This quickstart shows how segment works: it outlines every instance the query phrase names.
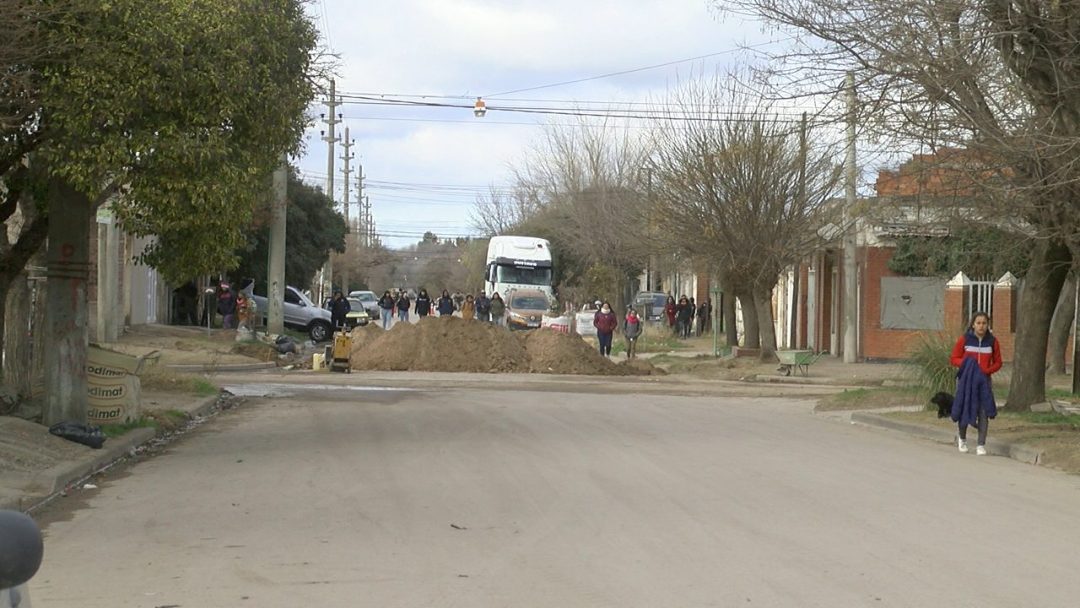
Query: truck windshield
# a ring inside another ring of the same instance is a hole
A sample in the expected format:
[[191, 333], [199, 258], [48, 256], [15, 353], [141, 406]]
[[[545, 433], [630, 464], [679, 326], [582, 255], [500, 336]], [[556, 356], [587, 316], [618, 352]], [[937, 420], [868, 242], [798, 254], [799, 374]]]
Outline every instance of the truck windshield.
[[539, 285], [546, 286], [551, 284], [551, 268], [522, 268], [510, 266], [499, 266], [497, 269], [497, 278], [499, 283], [507, 283], [531, 285]]

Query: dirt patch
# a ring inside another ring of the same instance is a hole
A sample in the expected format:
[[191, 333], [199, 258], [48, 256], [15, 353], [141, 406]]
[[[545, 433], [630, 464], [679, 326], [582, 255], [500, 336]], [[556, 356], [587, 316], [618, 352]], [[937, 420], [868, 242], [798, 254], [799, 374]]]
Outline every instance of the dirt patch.
[[350, 335], [352, 340], [352, 345], [350, 353], [350, 361], [352, 361], [352, 356], [357, 354], [378, 338], [387, 333], [382, 328], [373, 323], [369, 323], [366, 325], [357, 327], [353, 329]]
[[232, 353], [252, 358], [263, 362], [267, 362], [276, 360], [279, 353], [273, 345], [258, 340], [254, 341], [236, 343], [232, 348]]
[[524, 345], [507, 330], [490, 324], [450, 316], [425, 318], [415, 324], [400, 323], [373, 339], [366, 345], [354, 350], [351, 362], [353, 369], [391, 371], [500, 372], [527, 372], [530, 368]]
[[628, 368], [620, 367], [599, 353], [597, 349], [575, 335], [566, 334], [547, 329], [537, 329], [521, 335], [529, 358], [530, 371], [541, 373], [597, 375], [626, 375], [634, 372]]
[[616, 365], [627, 370], [628, 375], [668, 375], [667, 371], [654, 365], [647, 360], [637, 358], [630, 360], [623, 360]]

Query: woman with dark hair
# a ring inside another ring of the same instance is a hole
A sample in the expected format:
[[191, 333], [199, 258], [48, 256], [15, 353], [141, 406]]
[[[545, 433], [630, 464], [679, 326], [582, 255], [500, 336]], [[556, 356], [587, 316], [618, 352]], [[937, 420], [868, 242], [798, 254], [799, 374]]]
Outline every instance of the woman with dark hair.
[[951, 417], [958, 425], [958, 450], [967, 453], [966, 434], [968, 426], [975, 426], [978, 431], [977, 455], [986, 455], [985, 443], [988, 430], [988, 420], [996, 417], [996, 404], [992, 393], [991, 376], [1002, 368], [1002, 360], [999, 343], [990, 331], [990, 318], [986, 312], [976, 312], [966, 333], [959, 337], [953, 349], [950, 362], [953, 366], [958, 367], [956, 394], [952, 403]]
[[597, 330], [597, 335], [599, 343], [600, 354], [608, 357], [611, 353], [613, 333], [618, 326], [618, 321], [608, 302], [604, 301], [594, 317], [594, 325]]
[[386, 290], [378, 302], [381, 312], [382, 325], [384, 330], [390, 330], [392, 323], [393, 313], [396, 303], [394, 298], [389, 290]]

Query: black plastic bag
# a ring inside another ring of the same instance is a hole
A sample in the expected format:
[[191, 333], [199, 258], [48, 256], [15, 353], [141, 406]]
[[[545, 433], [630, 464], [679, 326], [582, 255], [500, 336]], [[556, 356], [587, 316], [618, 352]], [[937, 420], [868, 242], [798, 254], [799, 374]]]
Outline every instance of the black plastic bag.
[[290, 336], [279, 336], [275, 341], [275, 347], [278, 352], [282, 354], [291, 353], [296, 353], [298, 350], [296, 343]]
[[68, 440], [88, 446], [94, 449], [101, 449], [106, 439], [106, 437], [100, 427], [69, 421], [64, 421], [52, 425], [49, 429], [50, 433]]

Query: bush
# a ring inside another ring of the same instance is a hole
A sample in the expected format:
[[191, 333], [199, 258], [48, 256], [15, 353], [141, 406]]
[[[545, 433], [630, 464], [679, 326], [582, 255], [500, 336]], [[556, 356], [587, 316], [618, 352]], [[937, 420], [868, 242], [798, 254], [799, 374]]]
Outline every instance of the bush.
[[956, 386], [956, 369], [950, 363], [951, 352], [955, 342], [951, 336], [942, 332], [927, 332], [921, 334], [906, 363], [914, 376], [916, 385], [924, 391], [927, 398], [938, 392], [954, 393]]

